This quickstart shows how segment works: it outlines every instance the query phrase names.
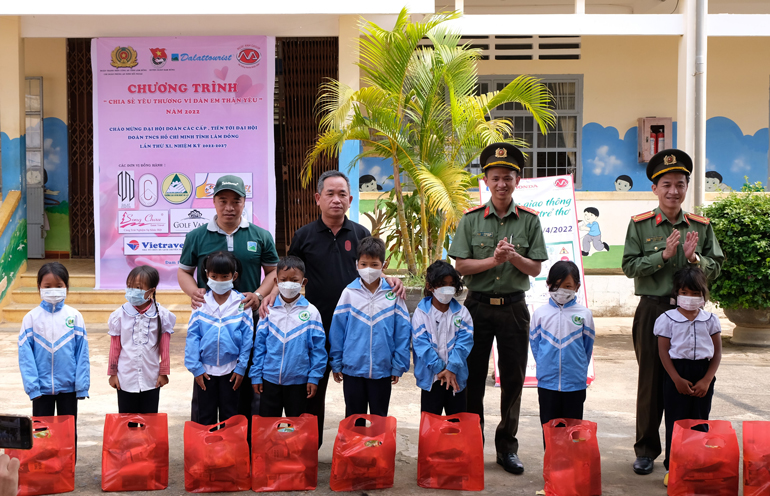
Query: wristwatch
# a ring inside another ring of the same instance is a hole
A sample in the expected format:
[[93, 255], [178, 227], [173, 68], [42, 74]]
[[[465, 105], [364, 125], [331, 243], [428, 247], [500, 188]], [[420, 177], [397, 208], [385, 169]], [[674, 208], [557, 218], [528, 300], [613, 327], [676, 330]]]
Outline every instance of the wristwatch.
[[255, 294], [258, 298], [261, 303], [262, 301], [264, 297], [264, 296], [259, 293], [260, 292], [255, 292]]
[[701, 259], [700, 260], [700, 256], [696, 253], [694, 254], [695, 258], [695, 261], [691, 261], [689, 260], [687, 261], [691, 264], [699, 264]]

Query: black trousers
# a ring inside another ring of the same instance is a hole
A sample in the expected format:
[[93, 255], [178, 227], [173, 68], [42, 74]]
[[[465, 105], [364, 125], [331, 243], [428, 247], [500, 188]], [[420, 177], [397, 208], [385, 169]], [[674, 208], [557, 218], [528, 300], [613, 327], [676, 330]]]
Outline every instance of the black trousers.
[[346, 417], [357, 414], [370, 414], [384, 417], [388, 415], [388, 411], [392, 385], [390, 376], [379, 379], [372, 379], [343, 375], [343, 390], [346, 407]]
[[467, 411], [467, 401], [466, 388], [456, 394], [452, 388], [446, 389], [446, 384], [442, 385], [440, 381], [435, 381], [432, 385], [431, 391], [421, 390], [421, 412], [426, 412], [438, 415], [442, 415], [444, 411], [449, 415], [453, 415], [459, 413], [463, 413]]
[[474, 323], [474, 344], [467, 361], [469, 372], [467, 387], [467, 411], [480, 415], [482, 434], [484, 430], [484, 399], [486, 383], [489, 372], [490, 355], [494, 338], [496, 338], [499, 357], [498, 361], [501, 391], [501, 421], [497, 427], [495, 435], [495, 445], [497, 453], [518, 453], [519, 445], [516, 435], [518, 430], [522, 391], [525, 378], [528, 353], [530, 316], [525, 300], [501, 306], [486, 304], [469, 298], [464, 301]]
[[538, 398], [540, 413], [540, 420], [541, 426], [555, 419], [563, 418], [568, 419], [583, 419], [583, 410], [586, 397], [586, 390], [573, 391], [567, 392], [551, 390], [538, 387]]
[[[331, 371], [331, 367], [327, 362], [327, 367], [322, 378], [319, 381], [316, 394], [313, 398], [307, 399], [307, 413], [317, 416], [318, 426], [319, 450], [323, 442], [323, 432], [325, 416], [325, 402], [328, 386]], [[328, 353], [328, 334], [327, 332], [327, 355]]]
[[71, 415], [74, 417], [75, 431], [75, 457], [77, 460], [77, 418], [78, 402], [76, 392], [60, 393], [52, 395], [43, 395], [32, 400], [32, 416], [54, 416], [54, 412], [57, 415]]
[[[238, 413], [238, 404], [239, 392], [233, 390], [233, 386], [234, 382], [229, 382], [232, 374], [227, 374], [223, 376], [209, 376], [211, 380], [203, 380], [206, 388], [205, 392], [195, 381], [193, 391], [193, 403], [196, 408], [194, 421], [203, 425], [212, 425], [224, 421]], [[239, 388], [240, 389], [245, 387], [245, 380]]]
[[278, 385], [263, 379], [263, 392], [261, 393], [259, 413], [260, 417], [282, 417], [285, 409], [285, 416], [290, 417], [297, 417], [304, 413], [307, 413], [307, 384], [291, 385]]
[[159, 397], [160, 387], [136, 393], [127, 392], [122, 390], [117, 391], [119, 413], [130, 413], [141, 414], [158, 413]]
[[[675, 421], [690, 419], [708, 420], [710, 412], [714, 390], [714, 385], [716, 378], [713, 379], [705, 396], [701, 398], [680, 394], [669, 375], [665, 374], [663, 389], [664, 394], [666, 436], [666, 448], [664, 466], [668, 470], [669, 466], [671, 443], [674, 425]], [[710, 359], [698, 360], [673, 359], [674, 367], [680, 376], [694, 384], [705, 376], [709, 366]]]
[[635, 353], [639, 368], [637, 392], [636, 417], [636, 441], [634, 446], [636, 457], [647, 457], [654, 459], [661, 454], [662, 449], [660, 439], [659, 430], [663, 415], [664, 408], [663, 395], [663, 382], [666, 374], [659, 357], [657, 337], [653, 332], [655, 322], [660, 315], [675, 307], [666, 302], [658, 302], [648, 298], [642, 297], [635, 312], [632, 328], [632, 335]]

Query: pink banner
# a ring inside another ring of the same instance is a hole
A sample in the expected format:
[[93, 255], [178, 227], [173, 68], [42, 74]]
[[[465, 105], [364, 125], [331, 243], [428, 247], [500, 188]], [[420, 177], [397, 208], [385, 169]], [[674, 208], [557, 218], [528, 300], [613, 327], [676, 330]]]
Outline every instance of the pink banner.
[[243, 178], [247, 191], [245, 215], [251, 222], [275, 234], [275, 192], [273, 118], [275, 39], [263, 36], [131, 38], [102, 38], [92, 40], [94, 131], [94, 183], [96, 258], [96, 288], [123, 289], [128, 272], [137, 265], [152, 265], [161, 273], [161, 288], [178, 288], [176, 273], [185, 234], [195, 228], [208, 223], [214, 216], [212, 191], [218, 177], [225, 174], [234, 174]]

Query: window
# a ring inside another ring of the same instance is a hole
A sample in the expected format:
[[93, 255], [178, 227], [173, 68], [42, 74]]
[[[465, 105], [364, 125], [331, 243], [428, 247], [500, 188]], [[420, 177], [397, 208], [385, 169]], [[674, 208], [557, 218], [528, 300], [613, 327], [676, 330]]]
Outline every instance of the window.
[[[549, 88], [553, 96], [552, 108], [556, 113], [556, 124], [543, 136], [533, 117], [519, 104], [509, 103], [492, 110], [492, 118], [507, 118], [512, 121], [514, 128], [514, 136], [528, 142], [529, 148], [521, 148], [527, 156], [527, 166], [522, 177], [539, 177], [572, 174], [577, 188], [581, 186], [580, 146], [582, 135], [582, 75], [550, 75], [537, 77]], [[479, 93], [501, 90], [517, 76], [480, 76], [479, 81]], [[477, 173], [481, 171], [475, 163], [472, 172]]]

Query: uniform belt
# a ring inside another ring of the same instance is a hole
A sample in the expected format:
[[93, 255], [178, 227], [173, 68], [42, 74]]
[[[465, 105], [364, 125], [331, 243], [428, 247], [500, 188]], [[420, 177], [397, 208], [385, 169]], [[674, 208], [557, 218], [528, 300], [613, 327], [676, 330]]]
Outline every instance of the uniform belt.
[[512, 304], [524, 300], [526, 294], [522, 291], [504, 295], [492, 295], [475, 292], [469, 292], [468, 297], [485, 304], [498, 306]]
[[665, 304], [669, 305], [676, 306], [676, 300], [668, 296], [659, 296], [645, 295], [640, 296], [643, 298], [649, 299], [659, 304]]

